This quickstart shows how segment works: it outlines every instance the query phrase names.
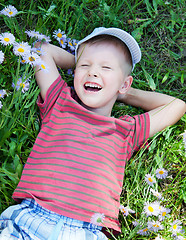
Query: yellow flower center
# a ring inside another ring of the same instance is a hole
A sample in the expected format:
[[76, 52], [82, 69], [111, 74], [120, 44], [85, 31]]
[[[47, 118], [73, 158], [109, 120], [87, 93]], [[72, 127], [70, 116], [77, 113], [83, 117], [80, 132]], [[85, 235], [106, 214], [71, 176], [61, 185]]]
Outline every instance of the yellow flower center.
[[46, 69], [46, 67], [42, 64], [41, 63], [41, 68]]
[[22, 63], [25, 63], [25, 60], [21, 60]]
[[59, 33], [58, 32], [57, 37], [61, 38], [63, 36], [61, 35], [63, 34]]
[[60, 40], [61, 44], [63, 44], [65, 42], [62, 40]]
[[24, 89], [25, 85], [24, 83], [20, 83], [20, 87], [23, 87]]
[[12, 15], [14, 13], [11, 11], [9, 11], [9, 15]]
[[73, 43], [69, 42], [69, 45], [72, 46], [72, 44]]
[[17, 51], [23, 53], [24, 51], [24, 49], [22, 48], [18, 48]]
[[166, 214], [166, 212], [164, 212], [163, 211], [162, 216], [165, 216]]
[[149, 177], [148, 180], [151, 182], [153, 182], [153, 179]]
[[29, 60], [32, 62], [35, 61], [35, 58], [31, 56], [30, 58], [29, 56]]
[[148, 230], [146, 227], [144, 230], [143, 228], [143, 232], [149, 231]]
[[8, 38], [4, 38], [4, 39], [5, 42], [9, 42], [11, 40]]
[[154, 212], [154, 211], [153, 207], [149, 206], [148, 209], [150, 212]]
[[162, 175], [163, 173], [164, 175], [164, 171], [160, 170], [159, 173], [160, 174]]
[[177, 228], [177, 224], [175, 224], [174, 226], [173, 224], [173, 229], [176, 230]]
[[2, 95], [3, 94], [0, 94], [0, 98]]
[[155, 227], [159, 227], [159, 225], [157, 224], [152, 225]]

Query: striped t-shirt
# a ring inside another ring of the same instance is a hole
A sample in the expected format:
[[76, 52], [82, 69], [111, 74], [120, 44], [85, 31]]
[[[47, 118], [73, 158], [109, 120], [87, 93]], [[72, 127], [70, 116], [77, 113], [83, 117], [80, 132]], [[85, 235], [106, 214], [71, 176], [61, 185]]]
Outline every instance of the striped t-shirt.
[[105, 215], [104, 224], [108, 227], [120, 231], [118, 219], [118, 214], [125, 166], [127, 161], [135, 150], [138, 150], [141, 145], [146, 141], [149, 135], [149, 117], [148, 113], [132, 117], [126, 115], [119, 119], [99, 115], [86, 109], [77, 102], [74, 98], [74, 92], [59, 76], [53, 84], [48, 89], [44, 103], [38, 102], [40, 108], [42, 121], [42, 126], [32, 150], [24, 168], [21, 179], [13, 195], [14, 199], [19, 200], [25, 198], [33, 198], [42, 206], [50, 210], [62, 215], [79, 220], [89, 222], [94, 213], [100, 213]]

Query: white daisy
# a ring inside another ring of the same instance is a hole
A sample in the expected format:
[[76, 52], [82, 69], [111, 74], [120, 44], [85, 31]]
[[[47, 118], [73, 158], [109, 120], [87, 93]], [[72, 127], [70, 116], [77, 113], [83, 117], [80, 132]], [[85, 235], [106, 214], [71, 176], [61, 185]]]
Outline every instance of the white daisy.
[[135, 227], [139, 225], [139, 222], [135, 220], [136, 221], [132, 221], [133, 226]]
[[0, 49], [0, 64], [2, 64], [4, 60], [4, 54]]
[[174, 222], [170, 224], [171, 226], [171, 230], [173, 234], [180, 233], [182, 230], [182, 226], [180, 226], [181, 224], [182, 223], [178, 220], [174, 220], [176, 221], [172, 221]]
[[4, 97], [7, 93], [6, 94], [6, 90], [2, 89], [0, 91], [0, 98], [4, 98]]
[[0, 110], [3, 106], [3, 105], [1, 101], [0, 102]]
[[60, 41], [61, 38], [66, 38], [66, 36], [65, 32], [60, 30], [59, 28], [57, 31], [56, 29], [53, 33], [53, 37], [57, 40]]
[[24, 93], [29, 90], [30, 82], [29, 84], [29, 79], [26, 79], [24, 82], [25, 77], [24, 79], [21, 77], [20, 77], [17, 82], [16, 85], [13, 83], [12, 84], [13, 89], [15, 86], [17, 91], [21, 88], [23, 89], [21, 91]]
[[28, 63], [33, 66], [39, 65], [41, 61], [41, 58], [35, 53], [30, 53], [25, 55], [24, 54], [23, 59], [24, 59], [26, 63]]
[[156, 170], [156, 177], [159, 179], [163, 179], [167, 177], [168, 173], [168, 171], [163, 168], [160, 168]]
[[161, 207], [160, 210], [159, 220], [161, 221], [165, 219], [167, 216], [168, 218], [168, 214], [172, 211], [170, 209], [163, 207]]
[[13, 17], [18, 13], [17, 9], [13, 6], [11, 5], [9, 5], [3, 9], [0, 13], [9, 17]]
[[39, 34], [41, 35], [38, 35], [37, 39], [38, 37], [38, 40], [42, 41], [43, 40], [47, 42], [47, 43], [51, 41], [50, 37], [43, 34]]
[[64, 37], [62, 37], [59, 41], [59, 43], [62, 48], [66, 48], [67, 43], [67, 39]]
[[4, 34], [3, 32], [0, 36], [0, 41], [4, 46], [5, 44], [5, 46], [10, 44], [14, 44], [15, 40], [15, 38], [13, 34], [6, 32]]
[[19, 56], [24, 56], [24, 55], [29, 53], [31, 49], [31, 46], [26, 42], [22, 42], [20, 43], [15, 43], [13, 48], [14, 54], [18, 56], [21, 55]]
[[97, 225], [101, 225], [103, 223], [105, 216], [102, 212], [102, 214], [100, 213], [96, 213], [92, 215], [94, 216], [91, 217], [91, 223]]
[[158, 198], [159, 200], [162, 199], [162, 194], [157, 191], [153, 190], [155, 189], [150, 189], [150, 190], [154, 196]]
[[145, 204], [144, 209], [144, 213], [148, 216], [153, 216], [151, 215], [158, 216], [160, 212], [160, 204], [157, 202], [153, 202], [151, 203], [145, 203], [144, 206]]
[[186, 237], [179, 235], [180, 236], [176, 236], [175, 240], [186, 240]]
[[39, 47], [40, 48], [35, 48], [35, 47], [31, 49], [31, 52], [37, 53], [38, 55], [42, 56], [46, 54], [46, 53], [43, 49]]
[[120, 210], [123, 214], [124, 216], [128, 216], [130, 212], [131, 213], [135, 213], [136, 212], [132, 210], [127, 206], [125, 207], [122, 205], [121, 204], [119, 208]]
[[32, 37], [39, 38], [37, 37], [41, 34], [39, 32], [34, 30], [29, 30], [31, 31], [26, 30], [25, 32], [29, 37], [34, 38]]
[[49, 68], [44, 61], [39, 61], [41, 62], [37, 65], [41, 68], [39, 69], [43, 71], [46, 73], [50, 72], [49, 71]]
[[145, 180], [147, 183], [147, 184], [151, 186], [155, 183], [156, 183], [155, 179], [149, 174], [146, 174], [145, 176]]
[[73, 46], [73, 42], [69, 37], [67, 40], [67, 46], [71, 49], [69, 50], [74, 51], [75, 49], [74, 44]]
[[140, 229], [137, 233], [144, 236], [150, 235], [149, 234], [148, 228], [142, 228], [144, 229]]
[[150, 231], [157, 232], [160, 230], [163, 230], [164, 228], [159, 221], [153, 221], [155, 220], [151, 221], [148, 221], [148, 228]]

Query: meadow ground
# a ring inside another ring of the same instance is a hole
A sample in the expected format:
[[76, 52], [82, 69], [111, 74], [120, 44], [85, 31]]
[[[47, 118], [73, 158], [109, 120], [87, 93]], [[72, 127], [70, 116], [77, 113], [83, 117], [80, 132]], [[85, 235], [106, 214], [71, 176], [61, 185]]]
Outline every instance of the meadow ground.
[[[96, 27], [119, 27], [131, 33], [140, 45], [142, 52], [142, 60], [135, 68], [133, 75], [134, 79], [133, 87], [165, 93], [186, 100], [186, 86], [184, 80], [185, 38], [185, 1], [181, 0], [168, 1], [158, 0], [115, 0], [81, 0], [55, 0], [51, 1], [47, 0], [29, 1], [1, 0], [0, 6], [0, 122], [0, 212], [15, 202], [10, 198], [18, 182], [23, 168], [40, 128], [40, 120], [36, 101], [39, 91], [35, 81], [33, 69], [30, 65], [32, 58], [28, 58], [23, 65], [20, 48], [28, 49], [37, 38], [44, 38], [59, 46], [66, 39], [62, 38], [58, 40], [56, 35], [60, 36], [60, 30], [65, 32], [68, 43], [64, 46], [72, 52], [74, 43], [88, 34]], [[162, 239], [184, 239], [184, 206], [186, 199], [185, 163], [186, 135], [183, 134], [186, 126], [186, 114], [176, 125], [167, 128], [148, 141], [148, 146], [135, 153], [126, 168], [123, 187], [123, 191], [121, 195], [121, 210], [119, 218], [121, 223], [122, 234], [114, 238], [119, 240], [140, 239]], [[113, 116], [118, 117], [124, 114], [134, 115], [144, 112], [140, 109], [116, 103], [113, 110]], [[71, 85], [73, 77], [69, 72], [61, 71], [63, 78]], [[42, 68], [47, 71], [47, 65]], [[24, 45], [18, 45], [24, 41]], [[8, 33], [12, 35], [4, 35]]]

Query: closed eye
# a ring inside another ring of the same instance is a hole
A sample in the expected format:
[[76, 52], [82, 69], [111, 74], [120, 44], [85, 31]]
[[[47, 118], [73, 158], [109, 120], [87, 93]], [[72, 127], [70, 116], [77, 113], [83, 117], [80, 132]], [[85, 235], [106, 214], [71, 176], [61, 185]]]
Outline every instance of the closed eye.
[[102, 66], [103, 69], [111, 69], [111, 67], [107, 66]]

